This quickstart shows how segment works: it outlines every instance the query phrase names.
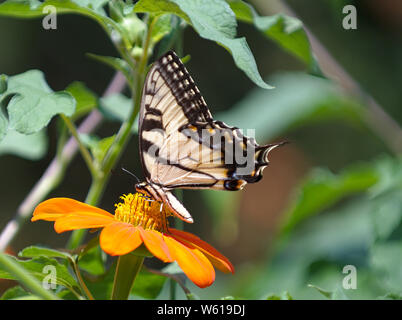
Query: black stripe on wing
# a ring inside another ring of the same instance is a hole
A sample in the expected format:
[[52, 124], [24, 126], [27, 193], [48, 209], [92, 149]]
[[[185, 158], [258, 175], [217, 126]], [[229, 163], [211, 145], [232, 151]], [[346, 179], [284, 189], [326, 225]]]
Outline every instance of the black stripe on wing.
[[176, 54], [172, 51], [168, 51], [167, 53], [157, 60], [156, 65], [161, 75], [167, 84], [185, 115], [190, 123], [201, 122], [212, 122], [212, 117], [204, 99], [187, 70]]
[[[257, 144], [254, 138], [245, 136], [238, 127], [231, 127], [220, 121], [214, 121], [210, 123], [201, 123], [185, 126], [179, 129], [182, 133], [197, 142], [205, 148], [220, 150], [221, 154], [221, 159], [217, 163], [216, 168], [222, 168], [222, 173], [220, 177], [215, 177], [217, 181], [221, 181], [224, 188], [233, 191], [241, 189], [247, 183], [255, 183], [261, 180], [264, 168], [269, 164], [268, 155], [271, 150], [288, 142], [287, 141], [271, 144], [261, 146]], [[205, 170], [201, 169], [199, 171], [204, 174], [208, 174], [208, 169]], [[194, 186], [198, 185], [195, 182]]]

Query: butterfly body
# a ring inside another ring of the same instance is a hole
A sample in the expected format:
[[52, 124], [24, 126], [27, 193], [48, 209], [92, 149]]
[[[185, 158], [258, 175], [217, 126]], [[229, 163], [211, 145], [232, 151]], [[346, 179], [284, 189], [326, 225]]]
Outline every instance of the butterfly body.
[[139, 121], [139, 138], [141, 162], [146, 181], [135, 187], [165, 204], [180, 218], [188, 222], [193, 222], [191, 215], [175, 197], [171, 191], [177, 188], [190, 189], [209, 189], [233, 191], [240, 190], [248, 183], [254, 183], [262, 179], [262, 171], [269, 164], [268, 155], [271, 150], [285, 143], [283, 142], [261, 146], [256, 143], [255, 139], [244, 136], [238, 128], [228, 126], [223, 122], [214, 120], [205, 102], [193, 80], [180, 60], [173, 51], [169, 51], [154, 63], [148, 73], [143, 89]]

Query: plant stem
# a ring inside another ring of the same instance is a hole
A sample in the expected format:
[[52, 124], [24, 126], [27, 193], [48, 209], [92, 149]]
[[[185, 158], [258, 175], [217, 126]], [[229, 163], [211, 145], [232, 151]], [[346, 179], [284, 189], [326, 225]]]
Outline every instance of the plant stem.
[[[177, 283], [176, 279], [172, 278], [170, 278], [169, 281], [170, 288], [169, 292], [170, 300], [176, 300], [177, 284]], [[175, 219], [174, 223], [174, 227], [179, 230], [183, 230], [184, 228], [184, 222], [180, 219]], [[175, 191], [175, 195], [180, 202], [183, 203], [184, 196], [183, 194], [183, 190], [181, 189], [176, 189]]]
[[90, 170], [92, 177], [96, 177], [98, 173], [94, 165], [92, 157], [90, 153], [83, 143], [82, 142], [79, 136], [79, 134], [75, 126], [69, 118], [63, 114], [61, 114], [61, 117], [69, 130], [71, 134], [75, 139], [77, 143], [83, 158], [87, 165], [89, 170]]
[[49, 300], [59, 300], [60, 298], [52, 293], [52, 292], [45, 289], [37, 279], [30, 275], [26, 269], [22, 267], [6, 255], [0, 252], [0, 266], [3, 268], [18, 280], [22, 284], [29, 289], [35, 294], [44, 299]]
[[158, 270], [146, 268], [146, 270], [152, 273], [159, 275], [161, 275], [168, 278], [176, 283], [181, 287], [185, 294], [189, 300], [192, 295], [191, 291], [186, 287], [184, 282], [183, 281], [178, 275], [161, 272], [162, 271]]
[[[86, 198], [85, 203], [96, 206], [100, 199], [102, 193], [104, 189], [104, 183], [102, 183], [104, 176], [99, 175], [92, 179], [92, 183]], [[87, 233], [87, 229], [79, 229], [73, 231], [68, 241], [67, 246], [68, 249], [72, 250], [78, 247], [82, 244], [84, 238]]]
[[135, 279], [141, 268], [143, 264], [144, 257], [138, 256], [130, 253], [123, 256], [120, 256], [117, 263], [114, 280], [111, 299], [114, 300], [127, 300], [132, 289]]
[[[131, 130], [137, 115], [140, 109], [142, 92], [142, 88], [146, 74], [146, 68], [148, 60], [148, 54], [152, 28], [154, 24], [155, 20], [152, 20], [148, 29], [147, 34], [144, 40], [143, 49], [143, 55], [141, 58], [137, 69], [133, 70], [134, 74], [134, 87], [132, 91], [133, 99], [133, 107], [128, 120], [123, 123], [118, 132], [114, 141], [104, 159], [101, 170], [101, 175], [94, 178], [86, 199], [86, 203], [96, 206], [101, 198], [109, 178], [111, 171], [121, 156], [127, 144], [132, 131]], [[69, 243], [69, 248], [73, 249], [81, 244], [86, 234], [86, 230], [75, 230], [72, 234]]]
[[57, 142], [56, 153], [56, 155], [60, 160], [63, 149], [68, 138], [68, 131], [66, 125], [63, 123], [61, 123], [60, 135], [59, 136]]
[[174, 279], [170, 278], [169, 281], [170, 289], [169, 287], [169, 292], [170, 300], [176, 300], [176, 293], [177, 283]]
[[74, 261], [72, 262], [74, 270], [81, 287], [85, 293], [88, 299], [90, 300], [94, 300], [94, 298], [89, 290], [86, 285], [81, 275], [78, 265], [77, 261]]

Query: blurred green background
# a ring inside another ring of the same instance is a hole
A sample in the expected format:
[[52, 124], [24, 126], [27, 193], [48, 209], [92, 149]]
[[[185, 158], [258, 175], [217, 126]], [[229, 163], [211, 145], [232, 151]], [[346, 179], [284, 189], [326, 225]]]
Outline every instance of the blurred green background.
[[[239, 23], [238, 35], [245, 36], [256, 59], [260, 72], [275, 89], [271, 90], [258, 89], [233, 63], [232, 59], [223, 48], [201, 38], [189, 27], [184, 34], [184, 54], [192, 55], [187, 67], [205, 98], [215, 118], [244, 129], [256, 129], [257, 140], [261, 144], [286, 138], [292, 143], [272, 152], [270, 165], [264, 172], [264, 180], [235, 193], [212, 191], [184, 191], [184, 203], [197, 223], [184, 227], [216, 247], [234, 263], [236, 270], [235, 276], [218, 274], [216, 283], [206, 291], [191, 287], [201, 298], [217, 298], [228, 295], [248, 299], [265, 298], [271, 294], [282, 295], [287, 291], [295, 299], [326, 299], [325, 295], [307, 285], [319, 286], [332, 298], [355, 298], [400, 297], [402, 290], [402, 161], [366, 120], [368, 112], [367, 103], [359, 94], [344, 91], [339, 83], [308, 74], [302, 63], [248, 25]], [[286, 3], [328, 51], [368, 94], [398, 123], [402, 123], [402, 3], [397, 1], [293, 0]], [[81, 81], [100, 96], [114, 73], [111, 69], [88, 58], [86, 52], [116, 57], [113, 46], [96, 23], [84, 17], [64, 15], [58, 17], [58, 30], [44, 30], [39, 19], [23, 20], [0, 17], [0, 73], [11, 75], [34, 69], [41, 69], [53, 90], [62, 90], [75, 80]], [[57, 120], [53, 119], [48, 129], [48, 151], [42, 159], [27, 160], [12, 154], [1, 154], [0, 159], [0, 230], [12, 218], [18, 206], [52, 160], [56, 151]], [[70, 234], [57, 235], [49, 224], [28, 222], [8, 250], [15, 253], [30, 244], [40, 244], [56, 248], [64, 246]], [[90, 182], [90, 177], [81, 156], [77, 156], [69, 167], [64, 182], [48, 196], [64, 196], [84, 201]], [[112, 211], [121, 193], [133, 192], [134, 180], [128, 175], [115, 170], [101, 203], [102, 208]], [[131, 141], [118, 167], [123, 167], [141, 176], [136, 135]], [[345, 30], [342, 26], [342, 7], [351, 3], [357, 7], [357, 30]], [[261, 15], [275, 14], [284, 9], [279, 1], [257, 0], [250, 1]], [[343, 269], [348, 264], [357, 268], [357, 290], [342, 289]], [[120, 123], [111, 120], [96, 132], [102, 138], [117, 132]], [[317, 59], [323, 70], [328, 61]], [[160, 297], [166, 297], [169, 288], [164, 288]]]

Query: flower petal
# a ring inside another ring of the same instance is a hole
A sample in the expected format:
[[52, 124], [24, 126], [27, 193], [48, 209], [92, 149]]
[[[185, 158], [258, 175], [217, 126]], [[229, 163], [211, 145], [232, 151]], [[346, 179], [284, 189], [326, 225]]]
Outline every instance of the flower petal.
[[202, 288], [209, 286], [214, 282], [215, 278], [215, 271], [211, 263], [204, 255], [204, 254], [194, 247], [185, 245], [185, 244], [178, 241], [171, 236], [164, 234], [163, 236], [165, 241], [168, 246], [171, 253], [173, 257], [177, 262], [180, 267], [183, 271], [193, 283]]
[[134, 250], [143, 243], [142, 238], [141, 240], [139, 229], [130, 224], [122, 222], [115, 222], [110, 224], [103, 229], [100, 235], [100, 245], [103, 250], [110, 255], [114, 256], [117, 255], [124, 255]]
[[79, 229], [94, 228], [104, 227], [114, 222], [113, 216], [110, 217], [96, 213], [88, 212], [77, 212], [79, 213], [66, 214], [57, 219], [54, 225], [54, 228], [57, 233], [73, 230]]
[[216, 268], [225, 273], [230, 273], [228, 272], [234, 273], [234, 267], [228, 259], [218, 251], [210, 245], [196, 236], [190, 233], [183, 231], [171, 228], [169, 228], [169, 232], [178, 240], [183, 241], [186, 243], [191, 243], [195, 247], [205, 254], [206, 256]]
[[141, 227], [138, 227], [139, 231], [140, 231], [141, 237], [148, 250], [156, 257], [164, 262], [173, 262], [174, 260], [169, 251], [169, 249], [163, 238], [162, 234], [153, 230], [145, 230]]
[[50, 221], [55, 221], [63, 216], [67, 214], [75, 213], [88, 212], [95, 213], [102, 216], [114, 217], [109, 213], [101, 209], [70, 198], [53, 198], [40, 203], [35, 209], [31, 221], [43, 220]]

